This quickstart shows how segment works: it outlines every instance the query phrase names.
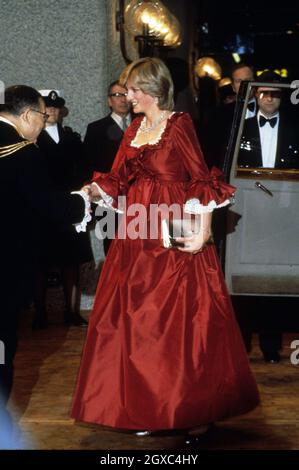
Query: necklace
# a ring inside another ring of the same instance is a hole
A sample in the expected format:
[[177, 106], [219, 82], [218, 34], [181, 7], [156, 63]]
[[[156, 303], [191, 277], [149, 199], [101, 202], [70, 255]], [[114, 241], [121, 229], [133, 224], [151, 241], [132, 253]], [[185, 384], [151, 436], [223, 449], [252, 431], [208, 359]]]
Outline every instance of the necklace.
[[166, 115], [166, 111], [163, 111], [157, 121], [156, 121], [150, 126], [145, 126], [145, 122], [142, 122], [139, 128], [140, 132], [147, 133], [151, 132], [154, 129], [165, 119]]

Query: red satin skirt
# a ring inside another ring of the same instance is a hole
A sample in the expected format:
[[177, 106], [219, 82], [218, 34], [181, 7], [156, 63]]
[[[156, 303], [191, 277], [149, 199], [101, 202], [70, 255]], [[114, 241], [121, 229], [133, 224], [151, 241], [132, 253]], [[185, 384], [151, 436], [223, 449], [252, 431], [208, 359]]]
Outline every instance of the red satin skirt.
[[210, 246], [195, 256], [161, 247], [157, 240], [114, 240], [102, 271], [91, 316], [71, 415], [77, 420], [119, 428], [155, 430], [192, 427], [209, 423], [246, 412], [254, 408], [259, 401], [256, 383], [250, 370], [247, 356], [234, 315], [214, 245]]

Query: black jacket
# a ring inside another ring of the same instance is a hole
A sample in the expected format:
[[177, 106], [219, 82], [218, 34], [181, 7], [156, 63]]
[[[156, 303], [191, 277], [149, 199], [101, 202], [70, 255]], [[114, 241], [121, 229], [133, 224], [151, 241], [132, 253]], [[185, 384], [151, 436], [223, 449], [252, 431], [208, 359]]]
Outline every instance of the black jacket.
[[[34, 144], [30, 144], [11, 154], [0, 158], [0, 215], [1, 219], [0, 242], [1, 277], [0, 288], [0, 300], [14, 296], [10, 299], [21, 298], [20, 285], [33, 274], [35, 262], [43, 235], [42, 231], [43, 221], [47, 220], [56, 225], [65, 226], [81, 221], [84, 214], [84, 202], [80, 195], [72, 195], [68, 192], [60, 192], [51, 190], [47, 176], [46, 162], [39, 148]], [[0, 151], [5, 146], [25, 141], [11, 125], [0, 121]]]
[[[299, 129], [297, 129], [293, 122], [289, 122], [286, 116], [280, 113], [276, 154], [275, 163], [275, 168], [280, 168], [299, 169]], [[238, 165], [245, 167], [263, 167], [262, 161], [261, 144], [257, 116], [246, 120], [245, 119], [240, 145], [240, 149], [238, 159]]]
[[[45, 158], [50, 181], [53, 187], [58, 190], [70, 191], [81, 188], [88, 177], [84, 155], [84, 148], [79, 134], [73, 131], [69, 128], [65, 128], [58, 124], [59, 143], [56, 143], [47, 131], [43, 130], [38, 138], [37, 143]], [[58, 227], [49, 224], [45, 228], [47, 235], [43, 239], [43, 247], [41, 255], [41, 263], [48, 265], [53, 264], [63, 266], [86, 262], [92, 260], [92, 255], [88, 233], [77, 233], [71, 225], [66, 229], [62, 226], [62, 230]]]
[[79, 134], [66, 127], [62, 127], [59, 123], [58, 126], [59, 141], [57, 144], [51, 137], [46, 130], [43, 130], [38, 137], [37, 144], [45, 156], [51, 182], [56, 189], [67, 190], [71, 190], [78, 189], [82, 187], [87, 178], [86, 169], [86, 164], [87, 164], [84, 153], [84, 148]]
[[110, 171], [123, 136], [123, 132], [122, 130], [110, 115], [104, 118], [91, 123], [88, 125], [86, 135], [84, 140], [85, 152], [87, 158], [89, 162], [89, 176], [92, 176], [93, 171], [97, 171], [106, 173]]

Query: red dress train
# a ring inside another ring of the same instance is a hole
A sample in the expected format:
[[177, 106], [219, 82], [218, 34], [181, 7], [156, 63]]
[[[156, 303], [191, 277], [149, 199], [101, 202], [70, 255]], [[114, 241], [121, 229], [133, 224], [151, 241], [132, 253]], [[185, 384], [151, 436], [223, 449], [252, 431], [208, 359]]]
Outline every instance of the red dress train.
[[[258, 404], [259, 398], [256, 384], [253, 378], [214, 246], [210, 244], [197, 256], [162, 247], [161, 239], [127, 239], [113, 240], [99, 281], [91, 317], [72, 409], [72, 418], [118, 428], [154, 430], [176, 428], [188, 428], [209, 423], [249, 411]], [[235, 189], [221, 181], [216, 170], [208, 174], [190, 117], [184, 113], [174, 113], [169, 119], [159, 142], [153, 145], [147, 144], [138, 148], [131, 145], [140, 124], [140, 118], [136, 119], [126, 132], [112, 171], [109, 175], [100, 174], [94, 179], [102, 189], [116, 200], [119, 195], [126, 195], [126, 204], [141, 203], [148, 208], [150, 204], [179, 203], [182, 207], [189, 198], [198, 198], [202, 205], [215, 204], [220, 205], [232, 195]]]

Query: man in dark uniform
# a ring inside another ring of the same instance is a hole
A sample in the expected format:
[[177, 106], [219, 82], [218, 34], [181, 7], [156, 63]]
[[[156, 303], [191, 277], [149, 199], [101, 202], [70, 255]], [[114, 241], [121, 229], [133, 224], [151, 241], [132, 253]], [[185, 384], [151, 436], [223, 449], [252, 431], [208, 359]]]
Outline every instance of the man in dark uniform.
[[[108, 103], [111, 110], [110, 114], [103, 118], [93, 122], [88, 125], [84, 143], [86, 156], [89, 162], [89, 177], [91, 177], [94, 171], [106, 173], [110, 172], [121, 141], [123, 137], [124, 132], [131, 122], [130, 106], [126, 98], [127, 94], [127, 90], [116, 81], [113, 81], [108, 88]], [[105, 254], [107, 254], [110, 243], [110, 239], [104, 238], [104, 246]]]
[[[4, 104], [0, 104], [0, 210], [2, 224], [0, 234], [0, 257], [1, 261], [0, 280], [0, 341], [4, 344], [5, 356], [4, 364], [0, 363], [0, 414], [4, 412], [12, 385], [14, 356], [16, 351], [18, 314], [23, 305], [31, 298], [36, 258], [41, 237], [41, 221], [48, 219], [54, 224], [65, 226], [81, 222], [83, 218], [87, 221], [89, 217], [86, 193], [74, 194], [67, 192], [55, 192], [50, 189], [47, 178], [47, 172], [44, 158], [36, 144], [37, 137], [43, 128], [47, 118], [44, 101], [39, 93], [33, 88], [21, 85], [5, 89]], [[85, 229], [83, 225], [76, 230]]]
[[[66, 306], [64, 316], [64, 323], [82, 327], [88, 323], [79, 313], [80, 300], [79, 287], [79, 280], [80, 264], [91, 260], [92, 256], [88, 233], [77, 234], [71, 227], [66, 228], [48, 227], [44, 226], [46, 235], [43, 240], [43, 247], [37, 275], [37, 280], [35, 300], [36, 313], [33, 322], [33, 329], [45, 328], [47, 324], [46, 297], [47, 285], [47, 278], [51, 267], [57, 267], [61, 270], [61, 274]], [[82, 187], [86, 178], [83, 146], [80, 136], [67, 127], [63, 127], [60, 122], [60, 113], [65, 104], [65, 101], [58, 90], [40, 90], [45, 102], [48, 117], [45, 127], [41, 132], [37, 140], [37, 144], [45, 156], [50, 180], [54, 189], [68, 191]]]

